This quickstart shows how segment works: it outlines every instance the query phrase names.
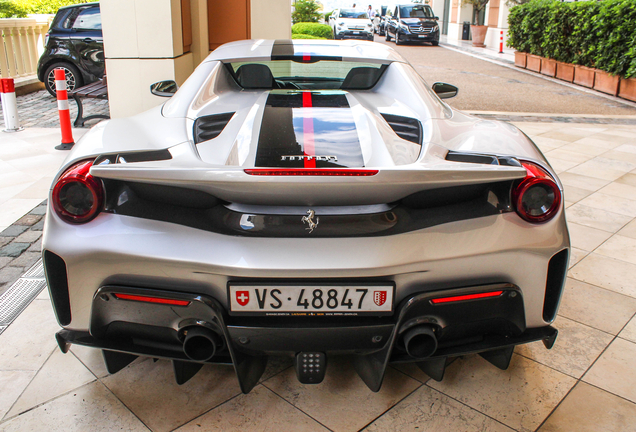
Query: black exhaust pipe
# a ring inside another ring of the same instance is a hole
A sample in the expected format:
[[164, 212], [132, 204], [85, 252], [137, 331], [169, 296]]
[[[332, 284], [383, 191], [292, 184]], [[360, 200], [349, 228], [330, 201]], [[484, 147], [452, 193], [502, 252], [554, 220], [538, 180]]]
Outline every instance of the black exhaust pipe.
[[429, 357], [437, 350], [437, 340], [432, 327], [427, 325], [420, 325], [412, 328], [405, 333], [404, 338], [404, 343], [408, 354], [412, 357], [420, 359]]
[[217, 333], [205, 327], [194, 326], [187, 329], [187, 333], [183, 345], [184, 352], [189, 359], [196, 361], [206, 361], [215, 356], [217, 347], [222, 345], [222, 339]]

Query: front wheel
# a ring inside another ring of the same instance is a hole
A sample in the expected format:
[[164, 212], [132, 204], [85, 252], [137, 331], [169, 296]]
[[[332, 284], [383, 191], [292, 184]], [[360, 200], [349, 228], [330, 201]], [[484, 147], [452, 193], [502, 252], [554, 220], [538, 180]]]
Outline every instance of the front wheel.
[[395, 38], [395, 43], [396, 45], [400, 45], [402, 44], [402, 40], [400, 39], [400, 35], [399, 31], [396, 31]]
[[439, 41], [432, 41], [432, 46], [437, 46], [439, 45]]
[[46, 70], [44, 75], [45, 79], [44, 83], [47, 91], [54, 97], [56, 97], [55, 82], [55, 69], [59, 68], [64, 69], [65, 73], [66, 82], [68, 93], [83, 86], [83, 81], [80, 71], [73, 65], [66, 62], [57, 62], [50, 65]]
[[389, 34], [388, 28], [385, 33], [386, 33], [385, 37], [385, 41], [391, 41], [390, 32]]

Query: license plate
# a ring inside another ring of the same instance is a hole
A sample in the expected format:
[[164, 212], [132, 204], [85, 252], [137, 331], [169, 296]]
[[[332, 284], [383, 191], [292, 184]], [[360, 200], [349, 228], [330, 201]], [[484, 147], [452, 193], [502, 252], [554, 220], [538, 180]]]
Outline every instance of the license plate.
[[393, 308], [393, 297], [394, 289], [393, 285], [314, 285], [308, 286], [231, 284], [229, 287], [230, 315], [302, 316], [328, 316], [391, 315]]
[[424, 38], [427, 36], [425, 35], [418, 35], [419, 38]]
[[358, 31], [355, 31], [351, 32], [355, 35], [357, 35], [361, 33]]

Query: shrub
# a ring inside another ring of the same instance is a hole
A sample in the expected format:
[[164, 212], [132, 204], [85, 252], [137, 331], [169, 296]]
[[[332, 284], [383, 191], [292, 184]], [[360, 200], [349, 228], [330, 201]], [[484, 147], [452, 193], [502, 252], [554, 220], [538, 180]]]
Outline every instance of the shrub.
[[333, 11], [330, 11], [323, 14], [325, 23], [326, 22], [329, 22], [329, 17], [332, 15]]
[[528, 3], [513, 7], [508, 17], [509, 29], [508, 45], [520, 51], [551, 58], [561, 61], [600, 69], [610, 73], [628, 78], [636, 76], [636, 2], [632, 0], [616, 0], [569, 2], [542, 0], [533, 0]]
[[333, 39], [333, 34], [331, 26], [325, 24], [313, 23], [307, 23], [303, 22], [292, 25], [292, 35], [297, 34], [302, 34], [314, 36], [318, 38], [329, 39]]
[[292, 39], [309, 39], [320, 40], [324, 40], [327, 38], [323, 38], [310, 35], [306, 34], [292, 34]]
[[292, 19], [293, 23], [306, 22], [312, 22], [316, 23], [322, 18], [322, 14], [317, 12], [320, 6], [313, 0], [299, 0], [294, 3], [294, 12], [292, 12]]

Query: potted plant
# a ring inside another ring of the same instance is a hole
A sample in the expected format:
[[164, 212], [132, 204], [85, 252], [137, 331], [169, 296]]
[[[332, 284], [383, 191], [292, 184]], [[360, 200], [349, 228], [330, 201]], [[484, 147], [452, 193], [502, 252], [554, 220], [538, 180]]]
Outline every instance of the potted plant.
[[473, 18], [471, 26], [472, 41], [473, 47], [485, 47], [484, 43], [488, 27], [487, 25], [484, 25], [484, 17], [482, 13], [487, 5], [489, 0], [462, 0], [462, 5], [469, 4], [473, 6]]

